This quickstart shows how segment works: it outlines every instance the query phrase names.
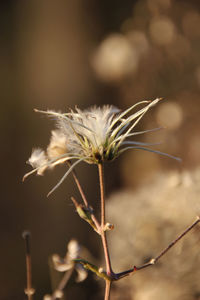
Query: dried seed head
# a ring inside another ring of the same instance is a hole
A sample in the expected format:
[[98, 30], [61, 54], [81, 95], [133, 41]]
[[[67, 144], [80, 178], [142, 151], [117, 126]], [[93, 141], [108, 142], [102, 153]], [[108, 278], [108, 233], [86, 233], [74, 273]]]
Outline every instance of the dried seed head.
[[[51, 168], [58, 164], [68, 161], [76, 160], [55, 187], [51, 191], [49, 194], [55, 190], [64, 180], [77, 164], [83, 161], [92, 164], [98, 164], [107, 161], [112, 161], [125, 151], [131, 149], [139, 149], [163, 155], [180, 160], [180, 159], [159, 151], [148, 148], [148, 147], [156, 144], [143, 143], [131, 140], [132, 137], [139, 134], [155, 131], [157, 129], [153, 129], [139, 132], [135, 132], [134, 130], [136, 126], [149, 109], [157, 104], [161, 99], [158, 98], [153, 101], [144, 101], [137, 103], [120, 113], [118, 109], [113, 106], [94, 107], [83, 111], [77, 108], [73, 111], [64, 114], [51, 111], [38, 111], [56, 119], [57, 126], [57, 130], [52, 131], [52, 134], [49, 146], [47, 148], [46, 152], [38, 148], [34, 150], [29, 161], [34, 169], [25, 175], [24, 179], [31, 174], [35, 172], [39, 175], [42, 175], [47, 168]], [[146, 105], [141, 109], [131, 114], [131, 113], [138, 105]]]

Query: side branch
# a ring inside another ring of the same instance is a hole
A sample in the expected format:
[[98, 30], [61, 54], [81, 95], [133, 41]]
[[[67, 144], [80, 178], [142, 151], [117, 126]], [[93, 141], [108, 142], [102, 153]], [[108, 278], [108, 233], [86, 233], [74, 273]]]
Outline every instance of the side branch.
[[200, 222], [200, 217], [198, 216], [196, 221], [190, 226], [180, 235], [172, 242], [170, 243], [166, 249], [165, 249], [155, 258], [153, 263], [155, 263], [167, 252], [180, 240], [190, 231]]
[[[85, 194], [83, 190], [79, 180], [76, 174], [75, 170], [72, 170], [72, 174], [75, 182], [79, 191], [83, 201], [86, 207], [88, 207], [88, 202], [86, 198]], [[67, 163], [68, 167], [71, 167], [71, 164], [68, 160]]]
[[[81, 196], [86, 209], [89, 209], [90, 208], [85, 194], [78, 178], [76, 174], [75, 170], [72, 170], [72, 173], [73, 177], [78, 189]], [[93, 212], [93, 209], [91, 212], [91, 218], [95, 225], [97, 229], [98, 234], [99, 232], [100, 225], [99, 223]], [[71, 165], [70, 162], [67, 162], [67, 164], [70, 168]], [[74, 202], [73, 199], [72, 201]]]
[[191, 226], [190, 226], [181, 234], [165, 248], [159, 255], [152, 259], [147, 263], [139, 267], [134, 266], [132, 269], [124, 271], [125, 272], [118, 273], [114, 275], [114, 279], [112, 280], [118, 280], [129, 275], [131, 275], [135, 272], [151, 266], [153, 265], [163, 256], [180, 240], [189, 232], [200, 222], [200, 217], [198, 216], [196, 221], [193, 222]]

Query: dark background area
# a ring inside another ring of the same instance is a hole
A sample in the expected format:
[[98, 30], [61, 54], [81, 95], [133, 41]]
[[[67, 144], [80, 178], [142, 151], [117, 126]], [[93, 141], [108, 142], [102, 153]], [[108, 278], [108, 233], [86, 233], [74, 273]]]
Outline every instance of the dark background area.
[[[71, 177], [48, 199], [47, 194], [64, 172], [65, 168], [61, 165], [42, 177], [32, 176], [22, 183], [22, 176], [31, 169], [26, 163], [31, 153], [33, 147], [45, 147], [49, 142], [50, 132], [54, 127], [53, 121], [33, 112], [34, 108], [45, 110], [50, 109], [64, 111], [77, 105], [83, 109], [91, 105], [114, 104], [122, 110], [138, 101], [163, 97], [164, 101], [148, 114], [138, 128], [142, 129], [162, 126], [168, 128], [160, 132], [141, 137], [142, 141], [162, 141], [160, 150], [183, 158], [182, 164], [149, 153], [129, 152], [118, 160], [106, 166], [106, 189], [108, 194], [123, 188], [133, 189], [160, 170], [189, 170], [199, 165], [200, 160], [199, 149], [200, 110], [199, 99], [200, 77], [200, 1], [143, 0], [139, 1], [72, 1], [34, 0], [24, 1], [0, 1], [0, 66], [1, 116], [0, 120], [2, 153], [1, 158], [1, 206], [0, 229], [1, 243], [0, 300], [26, 299], [23, 290], [26, 284], [25, 267], [24, 244], [21, 234], [24, 229], [30, 229], [32, 236], [33, 282], [37, 292], [36, 299], [41, 299], [44, 294], [51, 292], [48, 264], [48, 257], [53, 253], [65, 254], [67, 244], [71, 238], [75, 238], [88, 249], [95, 260], [101, 260], [101, 246], [96, 236], [84, 222], [78, 218], [70, 201], [72, 195], [79, 197]], [[98, 184], [97, 169], [93, 166], [83, 164], [77, 169], [82, 183], [93, 206], [98, 209], [99, 205], [97, 188]], [[81, 294], [77, 299], [97, 299], [100, 284], [90, 277], [88, 282], [77, 287]], [[93, 281], [94, 289], [89, 288], [89, 281]]]

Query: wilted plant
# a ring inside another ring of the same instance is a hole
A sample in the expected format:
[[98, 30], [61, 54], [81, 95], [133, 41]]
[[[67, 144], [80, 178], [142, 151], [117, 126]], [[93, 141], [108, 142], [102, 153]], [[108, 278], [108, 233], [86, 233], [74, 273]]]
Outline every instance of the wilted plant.
[[[130, 139], [137, 135], [158, 130], [158, 128], [142, 131], [134, 131], [135, 127], [147, 111], [152, 107], [158, 103], [161, 99], [156, 99], [153, 101], [143, 101], [135, 104], [123, 112], [120, 112], [116, 107], [110, 106], [103, 106], [102, 108], [94, 107], [88, 110], [83, 111], [77, 108], [73, 111], [66, 113], [59, 113], [52, 111], [44, 111], [34, 110], [47, 115], [56, 120], [57, 129], [52, 132], [50, 143], [46, 151], [39, 148], [33, 150], [32, 154], [28, 162], [34, 169], [25, 175], [24, 179], [31, 174], [37, 172], [38, 175], [42, 175], [46, 169], [50, 169], [59, 164], [66, 163], [69, 168], [65, 174], [48, 195], [57, 189], [71, 172], [84, 203], [78, 203], [74, 197], [71, 198], [80, 217], [89, 223], [91, 226], [101, 238], [104, 254], [106, 266], [106, 271], [101, 266], [100, 268], [81, 258], [78, 257], [72, 258], [70, 265], [68, 260], [59, 266], [68, 266], [82, 265], [84, 269], [92, 271], [99, 277], [104, 279], [106, 285], [105, 290], [105, 300], [108, 300], [110, 296], [111, 283], [142, 269], [154, 264], [179, 240], [199, 222], [199, 218], [189, 227], [174, 241], [155, 258], [150, 260], [150, 262], [140, 267], [135, 267], [120, 273], [115, 273], [112, 268], [107, 239], [107, 231], [112, 230], [114, 226], [106, 221], [105, 202], [104, 163], [115, 159], [126, 150], [133, 149], [138, 149], [152, 152], [173, 158], [179, 161], [181, 159], [148, 147], [156, 144], [143, 143]], [[96, 216], [93, 209], [89, 204], [76, 174], [74, 171], [75, 166], [83, 161], [98, 166], [101, 200], [101, 220], [99, 221]], [[137, 112], [131, 113], [138, 105], [146, 105]], [[57, 269], [60, 261], [57, 256], [56, 265]]]

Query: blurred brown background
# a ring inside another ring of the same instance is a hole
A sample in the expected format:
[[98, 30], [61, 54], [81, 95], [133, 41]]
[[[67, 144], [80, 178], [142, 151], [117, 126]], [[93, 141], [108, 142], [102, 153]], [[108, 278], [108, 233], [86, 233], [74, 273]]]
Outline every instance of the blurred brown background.
[[[199, 100], [200, 78], [200, 1], [145, 0], [137, 1], [95, 1], [89, 0], [61, 1], [45, 0], [13, 1], [0, 1], [1, 46], [0, 51], [1, 118], [0, 119], [2, 140], [1, 213], [0, 223], [1, 237], [0, 299], [26, 299], [23, 293], [25, 285], [25, 268], [24, 245], [21, 234], [24, 229], [28, 229], [32, 232], [33, 281], [37, 291], [36, 299], [41, 299], [44, 294], [51, 291], [48, 267], [48, 256], [53, 253], [65, 254], [66, 246], [71, 238], [77, 238], [83, 246], [87, 247], [96, 261], [101, 257], [101, 246], [95, 235], [85, 223], [78, 218], [70, 201], [70, 195], [78, 195], [70, 177], [50, 198], [46, 198], [46, 194], [62, 175], [65, 169], [59, 166], [52, 172], [47, 172], [44, 177], [32, 176], [22, 185], [21, 178], [31, 168], [25, 164], [31, 153], [32, 148], [37, 146], [44, 147], [48, 144], [53, 122], [33, 112], [33, 108], [59, 110], [63, 111], [78, 104], [79, 108], [86, 108], [91, 105], [114, 104], [123, 110], [137, 101], [162, 97], [166, 100], [161, 103], [146, 116], [138, 128], [145, 129], [162, 126], [168, 129], [140, 137], [143, 141], [152, 142], [159, 141], [164, 142], [156, 149], [182, 157], [183, 161], [181, 165], [172, 160], [160, 157], [150, 153], [130, 152], [106, 167], [107, 189], [108, 194], [119, 189], [134, 189], [137, 185], [147, 181], [156, 173], [176, 169], [180, 172], [186, 170], [191, 170], [200, 164], [199, 148], [200, 144], [200, 109]], [[82, 165], [78, 171], [93, 206], [98, 207], [96, 196], [97, 172], [94, 167]], [[99, 294], [99, 283], [95, 282], [91, 291], [87, 282], [79, 285], [71, 299], [96, 299]]]

